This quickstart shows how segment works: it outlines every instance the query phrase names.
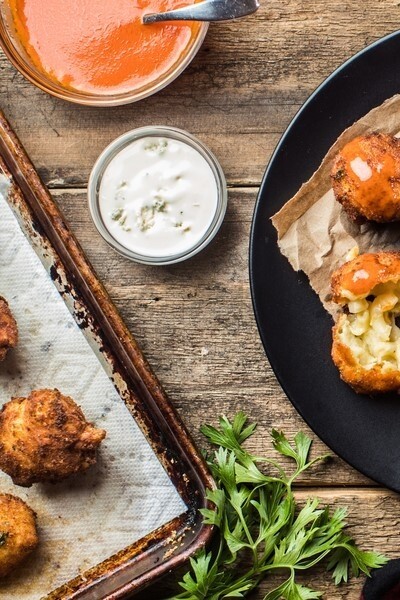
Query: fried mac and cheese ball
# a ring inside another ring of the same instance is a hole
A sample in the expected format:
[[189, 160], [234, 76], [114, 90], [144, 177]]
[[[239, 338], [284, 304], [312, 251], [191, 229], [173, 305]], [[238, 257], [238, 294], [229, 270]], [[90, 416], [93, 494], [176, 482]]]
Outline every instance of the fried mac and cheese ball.
[[17, 345], [18, 341], [18, 330], [16, 322], [10, 310], [8, 303], [4, 298], [0, 296], [0, 361], [4, 360], [9, 350]]
[[372, 133], [365, 136], [359, 136], [344, 146], [335, 158], [331, 174], [332, 185], [336, 199], [340, 202], [350, 217], [354, 220], [361, 218], [378, 222], [388, 222], [400, 220], [400, 140], [390, 135], [379, 133]]
[[363, 254], [346, 263], [333, 274], [331, 283], [333, 300], [341, 306], [343, 311], [333, 329], [332, 359], [339, 370], [341, 377], [359, 393], [373, 394], [400, 390], [400, 329], [395, 321], [400, 314], [400, 252], [379, 252]]
[[4, 577], [8, 575], [29, 556], [38, 544], [38, 538], [36, 526], [36, 516], [33, 510], [23, 501], [19, 498], [8, 494], [0, 494], [0, 577]]
[[97, 428], [87, 422], [81, 409], [70, 397], [64, 396], [56, 389], [44, 389], [32, 392], [27, 398], [14, 398], [4, 405], [0, 413], [0, 468], [10, 476], [15, 484], [28, 487], [37, 482], [57, 482], [75, 473], [85, 470], [96, 462], [96, 451], [107, 432]]

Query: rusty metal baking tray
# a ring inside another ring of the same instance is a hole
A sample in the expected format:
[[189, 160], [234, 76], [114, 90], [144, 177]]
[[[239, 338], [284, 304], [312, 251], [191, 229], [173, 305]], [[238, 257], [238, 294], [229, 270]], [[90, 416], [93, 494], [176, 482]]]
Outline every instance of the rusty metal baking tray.
[[187, 508], [185, 513], [62, 586], [48, 595], [46, 600], [114, 600], [130, 596], [180, 564], [210, 539], [212, 529], [203, 525], [199, 510], [206, 505], [206, 489], [214, 487], [213, 481], [202, 458], [133, 337], [128, 330], [45, 186], [42, 182], [4, 115], [0, 111], [0, 171], [10, 178], [13, 185], [9, 202], [22, 228], [43, 261], [54, 283], [103, 365], [118, 392], [166, 471]]

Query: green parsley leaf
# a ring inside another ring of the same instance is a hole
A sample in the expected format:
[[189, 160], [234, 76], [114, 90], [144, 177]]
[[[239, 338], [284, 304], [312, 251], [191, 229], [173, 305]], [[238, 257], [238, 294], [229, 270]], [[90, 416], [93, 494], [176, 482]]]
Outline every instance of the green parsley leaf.
[[[205, 523], [216, 527], [217, 534], [209, 551], [202, 549], [190, 562], [191, 569], [183, 578], [179, 585], [184, 591], [169, 600], [222, 600], [226, 598], [244, 598], [275, 570], [285, 573], [287, 578], [277, 587], [270, 589], [263, 600], [313, 600], [321, 597], [321, 593], [301, 585], [295, 580], [298, 574], [324, 561], [336, 585], [348, 581], [351, 574], [356, 577], [361, 573], [369, 576], [371, 569], [380, 567], [387, 562], [387, 558], [378, 553], [361, 551], [345, 531], [346, 508], [338, 508], [332, 514], [328, 507], [321, 506], [318, 499], [308, 499], [303, 507], [298, 507], [292, 489], [292, 484], [300, 474], [327, 456], [309, 460], [312, 440], [300, 431], [291, 443], [282, 432], [272, 430], [272, 443], [278, 453], [293, 460], [295, 467], [292, 473], [286, 473], [285, 468], [276, 461], [269, 458], [255, 457], [243, 447], [243, 443], [255, 432], [256, 424], [249, 424], [245, 413], [239, 412], [231, 422], [225, 415], [219, 419], [219, 429], [206, 424], [201, 430], [210, 443], [217, 447], [212, 456], [204, 455], [218, 487], [207, 492], [207, 497], [214, 507], [200, 510]], [[261, 463], [269, 467], [267, 473]]]

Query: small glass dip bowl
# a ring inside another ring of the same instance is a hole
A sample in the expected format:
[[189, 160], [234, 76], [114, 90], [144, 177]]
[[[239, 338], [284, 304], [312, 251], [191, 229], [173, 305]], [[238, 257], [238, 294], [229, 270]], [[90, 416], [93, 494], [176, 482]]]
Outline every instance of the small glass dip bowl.
[[[140, 128], [130, 131], [114, 140], [102, 153], [97, 160], [90, 175], [88, 186], [88, 199], [90, 212], [96, 228], [107, 243], [118, 252], [129, 259], [143, 264], [154, 265], [168, 265], [180, 262], [192, 257], [210, 243], [217, 233], [223, 221], [226, 212], [228, 195], [225, 176], [219, 163], [211, 151], [199, 140], [187, 132], [176, 128], [163, 126], [151, 126]], [[126, 247], [112, 235], [103, 218], [100, 202], [100, 194], [103, 176], [111, 162], [124, 150], [136, 141], [151, 137], [177, 141], [187, 146], [198, 153], [207, 164], [215, 180], [216, 198], [216, 204], [210, 215], [210, 223], [203, 235], [192, 245], [183, 251], [173, 253], [166, 248], [166, 252], [156, 256], [136, 252]]]
[[179, 58], [170, 69], [157, 78], [141, 87], [128, 92], [104, 94], [90, 93], [66, 87], [49, 77], [43, 72], [36, 68], [20, 41], [15, 31], [11, 10], [7, 0], [0, 0], [0, 45], [8, 59], [23, 76], [37, 87], [55, 97], [81, 105], [102, 107], [123, 105], [135, 102], [143, 99], [158, 92], [175, 80], [186, 68], [194, 58], [202, 45], [208, 29], [209, 24], [205, 22], [200, 24], [197, 33], [193, 35], [189, 43]]

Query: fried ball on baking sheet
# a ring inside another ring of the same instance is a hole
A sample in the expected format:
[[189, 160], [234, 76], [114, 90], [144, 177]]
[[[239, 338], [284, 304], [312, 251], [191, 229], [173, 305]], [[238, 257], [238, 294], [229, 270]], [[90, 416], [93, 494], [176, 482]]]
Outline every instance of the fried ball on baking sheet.
[[36, 526], [36, 516], [33, 510], [23, 501], [19, 498], [8, 494], [0, 494], [0, 577], [4, 577], [8, 575], [29, 556], [38, 544], [38, 538]]
[[0, 361], [4, 360], [9, 350], [17, 345], [18, 341], [18, 330], [16, 322], [10, 310], [8, 303], [4, 298], [0, 296]]
[[360, 218], [378, 222], [388, 222], [400, 220], [400, 140], [390, 135], [379, 133], [372, 133], [365, 136], [359, 136], [344, 146], [335, 158], [331, 173], [332, 186], [336, 198], [341, 204], [351, 219], [356, 220]]
[[0, 468], [12, 478], [15, 484], [28, 487], [37, 482], [58, 482], [77, 472], [84, 471], [96, 462], [96, 451], [107, 432], [97, 428], [87, 422], [81, 409], [70, 397], [64, 396], [56, 389], [35, 390], [26, 398], [14, 398], [4, 405], [0, 413]]
[[333, 274], [331, 283], [333, 300], [341, 306], [343, 311], [333, 329], [332, 357], [343, 379], [358, 393], [374, 394], [400, 390], [400, 329], [396, 321], [400, 313], [400, 252], [380, 252], [363, 254], [346, 263]]

